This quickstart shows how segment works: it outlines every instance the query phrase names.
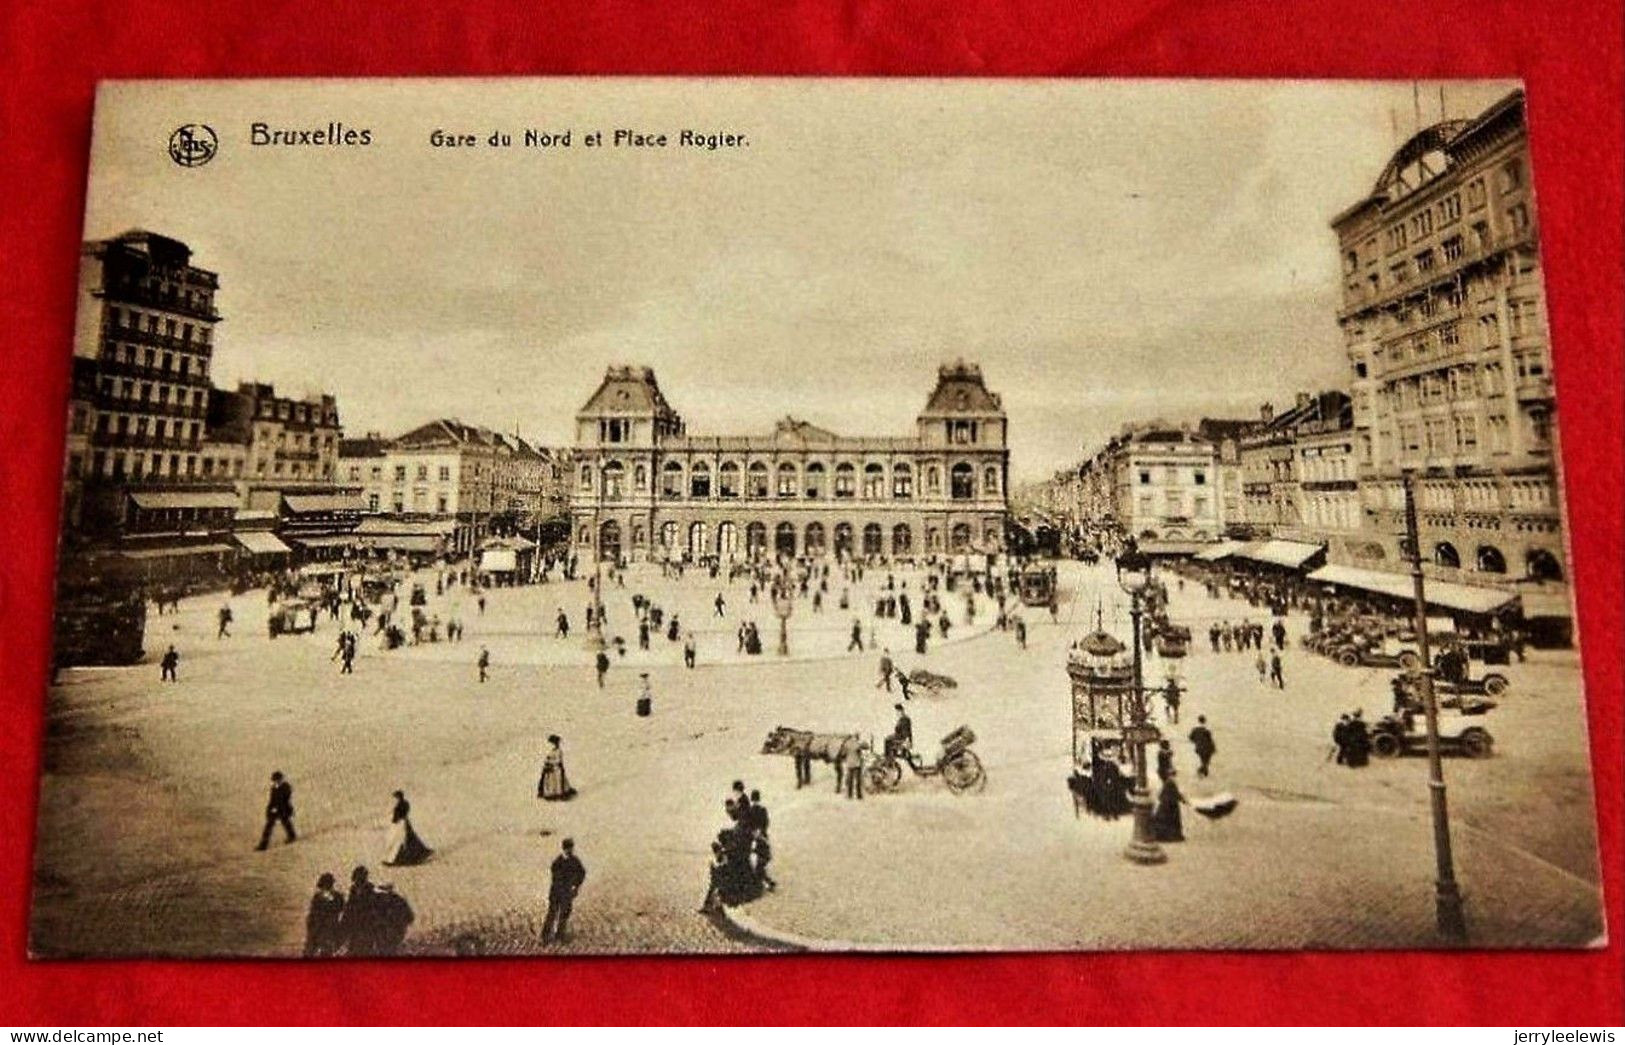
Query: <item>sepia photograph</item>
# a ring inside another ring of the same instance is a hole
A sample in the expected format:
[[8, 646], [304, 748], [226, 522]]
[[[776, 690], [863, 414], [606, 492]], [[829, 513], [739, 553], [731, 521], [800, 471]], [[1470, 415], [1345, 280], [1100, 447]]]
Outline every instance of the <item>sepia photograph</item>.
[[1517, 81], [594, 79], [104, 81], [96, 98], [72, 344], [51, 682], [46, 711], [28, 951], [37, 959], [1017, 951], [1593, 948], [1606, 944], [1591, 767], [1565, 522], [1559, 417], [1524, 93]]

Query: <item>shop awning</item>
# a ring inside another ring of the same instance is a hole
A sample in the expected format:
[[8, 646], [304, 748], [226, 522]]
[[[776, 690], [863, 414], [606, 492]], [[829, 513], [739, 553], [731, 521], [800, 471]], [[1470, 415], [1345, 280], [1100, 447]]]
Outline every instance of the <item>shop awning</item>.
[[323, 494], [284, 494], [283, 499], [290, 511], [299, 514], [345, 512], [360, 512], [363, 506], [359, 497], [347, 495]]
[[[1503, 589], [1441, 581], [1429, 578], [1424, 583], [1425, 602], [1430, 606], [1461, 612], [1485, 615], [1496, 613], [1519, 599], [1516, 594]], [[1309, 580], [1405, 599], [1414, 599], [1411, 577], [1406, 575], [1331, 564], [1314, 571], [1307, 576]]]
[[119, 554], [128, 558], [139, 560], [225, 553], [231, 550], [228, 545], [211, 543], [203, 545], [148, 547], [144, 548], [120, 549]]
[[1194, 558], [1199, 561], [1210, 562], [1221, 560], [1230, 556], [1245, 546], [1242, 542], [1232, 541], [1223, 541], [1207, 546], [1195, 554]]
[[480, 558], [480, 569], [490, 572], [513, 572], [517, 569], [516, 552], [511, 549], [487, 549], [482, 552]]
[[146, 510], [179, 509], [236, 509], [239, 504], [237, 494], [227, 492], [176, 491], [142, 491], [130, 493], [130, 497], [139, 508]]
[[264, 555], [289, 554], [292, 550], [274, 534], [266, 531], [246, 531], [233, 534], [234, 538], [243, 549], [253, 554]]
[[291, 536], [289, 539], [304, 547], [311, 548], [321, 548], [360, 545], [362, 542], [350, 535], [318, 535], [316, 536]]
[[1148, 555], [1177, 556], [1193, 556], [1208, 547], [1208, 542], [1159, 540], [1142, 540], [1136, 546], [1141, 553]]
[[1298, 569], [1315, 556], [1323, 552], [1322, 545], [1284, 540], [1267, 540], [1246, 544], [1232, 553], [1235, 557], [1292, 569]]

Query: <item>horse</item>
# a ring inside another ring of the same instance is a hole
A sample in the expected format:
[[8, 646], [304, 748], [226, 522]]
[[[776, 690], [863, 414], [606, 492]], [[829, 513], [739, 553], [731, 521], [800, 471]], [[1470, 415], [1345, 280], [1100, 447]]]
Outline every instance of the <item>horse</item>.
[[796, 785], [798, 789], [811, 783], [811, 764], [815, 760], [833, 764], [836, 775], [836, 792], [840, 792], [842, 780], [842, 767], [849, 759], [853, 750], [860, 742], [859, 734], [817, 733], [780, 726], [772, 730], [765, 740], [761, 753], [769, 755], [790, 755], [795, 759], [796, 773]]

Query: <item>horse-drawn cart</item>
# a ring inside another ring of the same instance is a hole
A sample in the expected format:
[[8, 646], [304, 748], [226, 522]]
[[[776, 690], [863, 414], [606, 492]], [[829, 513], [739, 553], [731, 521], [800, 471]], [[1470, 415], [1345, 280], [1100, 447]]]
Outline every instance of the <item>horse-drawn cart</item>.
[[917, 776], [925, 777], [940, 776], [950, 791], [957, 795], [982, 790], [987, 782], [985, 770], [976, 754], [970, 749], [977, 737], [968, 726], [961, 726], [943, 738], [941, 754], [934, 763], [926, 763], [916, 754], [888, 740], [882, 753], [866, 768], [867, 784], [874, 792], [894, 791], [900, 785], [905, 765]]

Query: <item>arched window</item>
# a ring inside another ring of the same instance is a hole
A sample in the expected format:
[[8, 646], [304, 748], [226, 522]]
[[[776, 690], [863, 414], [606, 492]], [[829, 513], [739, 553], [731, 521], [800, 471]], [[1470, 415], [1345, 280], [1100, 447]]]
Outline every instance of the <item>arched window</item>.
[[1444, 567], [1453, 568], [1460, 568], [1460, 557], [1456, 548], [1450, 542], [1441, 542], [1435, 545], [1433, 556], [1434, 564]]
[[864, 471], [863, 492], [863, 498], [875, 500], [885, 498], [885, 470], [883, 466], [877, 463], [866, 464]]
[[718, 497], [724, 499], [737, 499], [740, 495], [740, 472], [737, 463], [730, 461], [722, 463], [719, 468], [718, 479]]
[[661, 484], [661, 495], [663, 499], [677, 500], [681, 498], [683, 493], [683, 467], [678, 461], [669, 461], [663, 466]]
[[777, 472], [776, 491], [777, 497], [784, 499], [795, 498], [798, 492], [798, 480], [796, 467], [788, 462], [782, 462], [778, 465]]
[[898, 556], [905, 556], [912, 553], [912, 534], [910, 528], [907, 524], [899, 524], [893, 527], [892, 536], [892, 554]]
[[878, 556], [883, 554], [883, 530], [879, 524], [871, 523], [865, 526], [862, 533], [863, 554], [867, 556]]
[[806, 526], [804, 541], [804, 552], [808, 555], [819, 555], [825, 552], [825, 528], [821, 523], [813, 522]]
[[600, 557], [611, 560], [619, 559], [621, 549], [621, 533], [619, 524], [614, 520], [605, 520], [600, 527], [600, 539], [598, 551]]
[[1498, 574], [1505, 574], [1507, 569], [1505, 558], [1498, 548], [1486, 545], [1478, 547], [1476, 555], [1477, 568], [1479, 572]]
[[661, 544], [668, 553], [675, 552], [678, 538], [678, 524], [674, 521], [667, 521], [661, 527]]
[[765, 525], [760, 522], [750, 522], [746, 528], [746, 553], [753, 557], [761, 554], [766, 549], [767, 533]]
[[913, 478], [912, 471], [909, 465], [905, 463], [898, 463], [893, 468], [892, 494], [895, 499], [910, 499], [913, 495]]
[[834, 485], [834, 498], [839, 499], [850, 499], [854, 497], [856, 492], [855, 487], [856, 482], [854, 465], [847, 463], [843, 463], [836, 466]]
[[708, 526], [702, 521], [696, 521], [690, 525], [688, 533], [688, 545], [687, 554], [690, 559], [697, 560], [704, 558], [709, 554], [708, 539]]
[[825, 469], [823, 464], [819, 462], [812, 462], [805, 467], [805, 494], [808, 499], [822, 499], [825, 495]]
[[787, 557], [794, 557], [796, 553], [796, 541], [797, 537], [796, 528], [793, 523], [786, 521], [778, 524], [775, 530], [775, 554]]
[[838, 523], [834, 531], [834, 551], [839, 556], [849, 556], [853, 550], [853, 529], [850, 523]]
[[[972, 531], [970, 525], [963, 523], [958, 523], [953, 526], [950, 533], [950, 551], [954, 553], [965, 553], [971, 550]], [[968, 472], [969, 466], [965, 466]]]
[[607, 499], [618, 499], [623, 495], [624, 477], [624, 466], [618, 461], [612, 461], [605, 464], [601, 471], [601, 484], [602, 496]]
[[765, 498], [769, 496], [769, 482], [767, 466], [762, 462], [753, 462], [748, 466], [747, 489], [747, 496], [751, 498]]
[[[731, 556], [738, 553], [738, 536], [736, 524], [730, 521], [726, 521], [719, 524], [717, 528], [718, 551], [721, 556]], [[724, 465], [724, 470], [728, 466]]]
[[953, 466], [950, 473], [950, 487], [951, 497], [956, 500], [966, 500], [974, 498], [974, 471], [970, 464], [962, 462]]
[[1526, 575], [1531, 579], [1539, 581], [1561, 581], [1564, 577], [1564, 571], [1561, 562], [1553, 553], [1544, 549], [1532, 548], [1526, 553]]
[[711, 479], [709, 466], [703, 461], [697, 461], [692, 467], [690, 478], [690, 495], [696, 499], [710, 499]]
[[998, 496], [1000, 488], [1000, 477], [998, 467], [989, 465], [984, 469], [983, 478], [983, 493], [987, 496]]

